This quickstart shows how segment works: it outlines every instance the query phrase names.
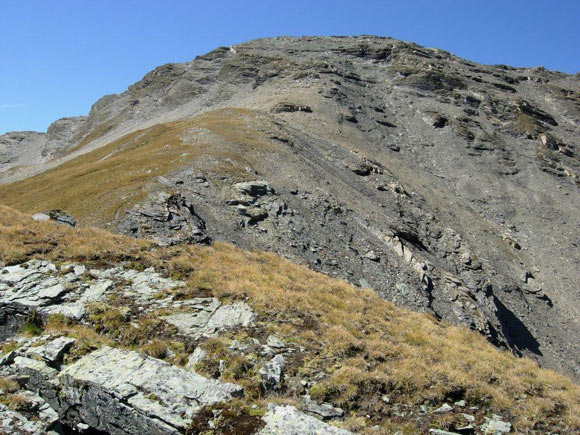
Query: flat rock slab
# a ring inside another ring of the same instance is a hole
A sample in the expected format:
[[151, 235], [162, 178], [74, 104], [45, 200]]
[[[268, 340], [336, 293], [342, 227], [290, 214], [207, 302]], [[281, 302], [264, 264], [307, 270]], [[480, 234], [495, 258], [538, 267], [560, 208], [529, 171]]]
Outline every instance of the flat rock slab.
[[335, 427], [303, 413], [291, 406], [271, 406], [262, 420], [267, 424], [259, 433], [259, 435], [295, 435], [299, 434], [304, 435], [348, 435], [352, 432]]
[[196, 338], [215, 336], [219, 331], [230, 328], [239, 327], [249, 327], [254, 321], [256, 316], [253, 310], [246, 304], [242, 302], [238, 302], [231, 305], [221, 305], [217, 299], [213, 298], [198, 298], [196, 303], [190, 305], [190, 310], [163, 317], [163, 320], [177, 327], [180, 332], [184, 334]]
[[[230, 400], [234, 397], [242, 395], [243, 391], [239, 386], [210, 379], [150, 357], [135, 352], [103, 347], [62, 370], [59, 376], [68, 407], [78, 410], [81, 420], [93, 428], [113, 433], [181, 433], [202, 406]], [[123, 432], [119, 432], [119, 428], [123, 428]]]

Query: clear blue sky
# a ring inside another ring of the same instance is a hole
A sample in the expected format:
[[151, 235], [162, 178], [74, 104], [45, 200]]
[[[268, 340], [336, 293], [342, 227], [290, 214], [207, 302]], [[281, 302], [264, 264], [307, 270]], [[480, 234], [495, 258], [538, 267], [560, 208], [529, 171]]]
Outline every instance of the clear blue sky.
[[426, 46], [443, 48], [465, 58], [484, 63], [502, 63], [517, 66], [542, 66], [570, 73], [580, 72], [580, 0], [375, 0], [297, 0], [163, 1], [141, 0], [0, 0], [0, 134], [12, 130], [45, 130], [52, 121], [65, 116], [87, 114], [92, 103], [105, 94], [121, 92], [153, 68], [164, 63], [187, 61], [218, 46], [230, 45], [259, 37], [286, 35], [345, 35], [372, 34], [412, 41]]

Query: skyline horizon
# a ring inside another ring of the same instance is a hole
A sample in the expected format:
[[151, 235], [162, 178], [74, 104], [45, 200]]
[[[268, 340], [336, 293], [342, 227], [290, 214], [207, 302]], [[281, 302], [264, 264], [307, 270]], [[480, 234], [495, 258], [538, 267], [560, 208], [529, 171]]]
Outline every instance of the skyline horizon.
[[565, 0], [547, 9], [540, 1], [515, 0], [506, 5], [496, 0], [483, 3], [476, 2], [457, 8], [455, 0], [405, 2], [369, 0], [363, 8], [354, 8], [345, 0], [319, 2], [312, 4], [302, 0], [268, 9], [268, 1], [258, 0], [244, 7], [231, 0], [220, 1], [221, 9], [215, 5], [195, 4], [181, 0], [172, 2], [172, 9], [152, 0], [137, 1], [129, 0], [119, 5], [107, 0], [96, 5], [65, 0], [45, 4], [31, 0], [6, 0], [0, 7], [0, 47], [11, 68], [0, 68], [0, 134], [15, 131], [45, 131], [51, 123], [64, 117], [87, 116], [92, 105], [105, 95], [121, 93], [156, 67], [169, 63], [187, 62], [220, 46], [230, 46], [256, 39], [283, 36], [373, 36], [386, 37], [444, 50], [464, 59], [486, 65], [507, 65], [518, 68], [542, 67], [572, 75], [580, 73], [580, 56], [573, 55], [580, 45], [580, 27], [571, 25], [580, 18], [580, 4]]

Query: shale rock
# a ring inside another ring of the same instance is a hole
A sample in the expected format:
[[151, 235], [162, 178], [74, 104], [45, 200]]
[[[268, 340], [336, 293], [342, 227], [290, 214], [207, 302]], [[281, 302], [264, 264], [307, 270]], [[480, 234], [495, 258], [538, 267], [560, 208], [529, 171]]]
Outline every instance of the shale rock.
[[143, 431], [152, 431], [160, 433], [180, 433], [203, 405], [210, 405], [218, 402], [227, 401], [242, 394], [242, 389], [236, 385], [221, 383], [184, 370], [158, 360], [135, 353], [104, 347], [102, 349], [65, 368], [59, 375], [59, 380], [63, 387], [65, 406], [80, 410], [78, 419], [95, 429], [107, 431], [111, 433], [120, 433], [119, 428], [137, 434]]
[[204, 220], [196, 212], [193, 205], [185, 198], [178, 194], [172, 194], [165, 192], [150, 195], [147, 203], [138, 205], [124, 216], [122, 223], [119, 228], [122, 233], [132, 236], [153, 238], [161, 245], [165, 246], [180, 243], [208, 243], [212, 240], [206, 234]]

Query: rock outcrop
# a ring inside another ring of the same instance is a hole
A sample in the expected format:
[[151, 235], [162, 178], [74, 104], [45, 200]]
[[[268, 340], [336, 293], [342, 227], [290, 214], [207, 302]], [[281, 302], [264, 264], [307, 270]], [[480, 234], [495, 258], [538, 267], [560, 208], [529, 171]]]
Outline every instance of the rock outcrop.
[[[243, 394], [242, 388], [232, 384], [222, 383], [174, 366], [162, 361], [134, 352], [105, 347], [98, 350], [59, 370], [49, 366], [47, 362], [33, 358], [30, 348], [26, 356], [16, 356], [11, 363], [3, 365], [2, 370], [3, 375], [24, 376], [24, 388], [36, 391], [50, 406], [45, 414], [53, 416], [53, 424], [58, 421], [68, 427], [79, 428], [85, 427], [111, 434], [176, 434], [183, 433], [195, 415], [203, 406], [228, 401]], [[1, 417], [16, 422], [18, 418], [9, 415]], [[53, 341], [47, 346], [63, 348]]]
[[10, 132], [0, 136], [0, 173], [8, 170], [14, 167], [21, 166], [37, 165], [44, 163], [62, 155], [81, 139], [77, 136], [78, 128], [85, 122], [86, 117], [83, 116], [79, 117], [69, 117], [60, 119], [51, 124], [45, 133], [29, 131]]

